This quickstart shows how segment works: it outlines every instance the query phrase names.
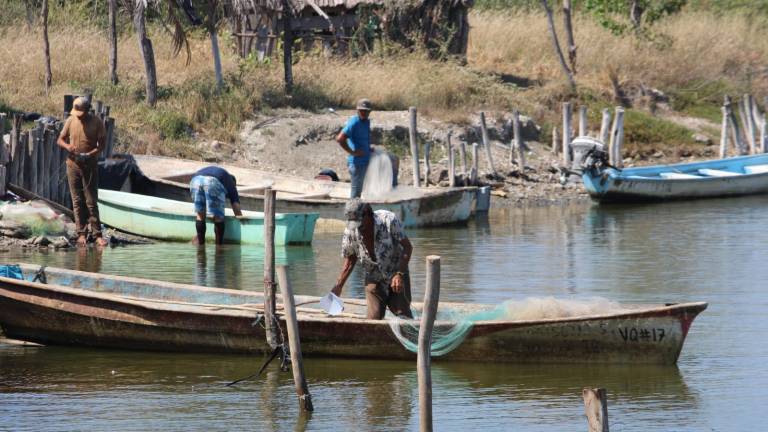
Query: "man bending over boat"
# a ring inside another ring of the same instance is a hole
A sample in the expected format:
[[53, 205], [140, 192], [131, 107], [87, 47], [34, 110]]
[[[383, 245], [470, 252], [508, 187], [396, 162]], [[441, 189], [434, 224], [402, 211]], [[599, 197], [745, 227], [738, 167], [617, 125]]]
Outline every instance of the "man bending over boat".
[[386, 210], [373, 211], [371, 205], [358, 199], [352, 199], [346, 204], [345, 211], [347, 222], [342, 241], [342, 254], [344, 261], [340, 275], [332, 291], [335, 295], [340, 296], [343, 286], [359, 260], [365, 270], [365, 290], [367, 306], [367, 319], [383, 319], [387, 308], [395, 315], [413, 318], [410, 307], [411, 300], [410, 279], [408, 265], [412, 250], [412, 245], [403, 230], [400, 222], [394, 213]]
[[196, 229], [197, 235], [193, 242], [197, 244], [204, 244], [206, 231], [206, 213], [212, 214], [214, 223], [215, 244], [219, 245], [223, 244], [225, 228], [224, 218], [225, 214], [225, 199], [229, 198], [234, 214], [238, 217], [242, 215], [239, 197], [236, 187], [236, 181], [235, 177], [222, 168], [214, 166], [208, 166], [196, 172], [190, 182], [190, 191], [194, 204], [196, 215]]

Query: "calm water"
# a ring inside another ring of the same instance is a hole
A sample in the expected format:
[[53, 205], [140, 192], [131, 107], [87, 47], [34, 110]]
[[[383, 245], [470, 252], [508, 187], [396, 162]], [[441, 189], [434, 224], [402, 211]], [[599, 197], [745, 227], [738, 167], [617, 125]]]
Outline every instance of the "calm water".
[[[581, 398], [582, 386], [602, 386], [609, 391], [609, 417], [612, 431], [764, 431], [768, 415], [768, 297], [764, 293], [768, 276], [768, 197], [630, 207], [580, 206], [498, 211], [463, 228], [409, 231], [415, 250], [412, 266], [415, 299], [423, 297], [425, 255], [442, 255], [442, 300], [492, 303], [535, 296], [583, 299], [598, 296], [625, 302], [709, 301], [711, 306], [695, 320], [677, 367], [533, 366], [435, 362], [433, 368], [435, 430], [586, 431]], [[304, 359], [316, 411], [310, 418], [299, 417], [291, 375], [271, 368], [266, 376], [229, 389], [223, 384], [256, 371], [261, 357], [189, 355], [50, 347], [36, 348], [0, 345], [0, 430], [352, 430], [393, 431], [418, 429], [418, 404], [415, 362], [399, 362]], [[183, 244], [156, 244], [85, 252], [1, 253], [3, 262], [25, 261], [113, 274], [140, 276], [180, 282], [261, 290], [263, 252], [259, 248], [239, 247], [200, 251]], [[289, 263], [289, 274], [299, 294], [324, 294], [333, 286], [340, 264], [339, 235], [317, 235], [312, 247], [278, 249], [278, 262]], [[359, 273], [345, 289], [345, 296], [363, 298]]]

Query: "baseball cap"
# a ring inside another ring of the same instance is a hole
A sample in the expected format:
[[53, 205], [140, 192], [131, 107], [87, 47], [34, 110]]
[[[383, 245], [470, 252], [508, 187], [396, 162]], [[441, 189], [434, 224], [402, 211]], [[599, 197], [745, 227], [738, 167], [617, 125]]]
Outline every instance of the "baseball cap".
[[70, 114], [77, 117], [81, 117], [90, 110], [91, 104], [90, 106], [90, 101], [83, 97], [79, 97], [74, 100], [72, 109]]
[[359, 228], [366, 210], [366, 209], [370, 209], [370, 204], [363, 201], [358, 198], [353, 198], [346, 203], [345, 208], [345, 215], [347, 222], [347, 227], [351, 229], [355, 229]]
[[366, 98], [363, 98], [358, 101], [356, 108], [358, 110], [367, 111], [371, 111], [372, 109], [372, 105], [370, 100]]

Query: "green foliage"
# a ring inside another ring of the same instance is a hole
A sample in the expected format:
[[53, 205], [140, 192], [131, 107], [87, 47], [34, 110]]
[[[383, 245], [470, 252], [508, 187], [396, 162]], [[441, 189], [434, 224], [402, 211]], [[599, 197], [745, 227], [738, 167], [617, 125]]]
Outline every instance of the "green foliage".
[[720, 108], [723, 95], [731, 93], [734, 89], [724, 81], [713, 81], [715, 82], [696, 83], [692, 83], [689, 87], [676, 89], [669, 92], [671, 107], [676, 111], [684, 113], [690, 116], [708, 119], [714, 122], [720, 122], [722, 114]]
[[692, 131], [684, 127], [667, 120], [660, 119], [645, 112], [631, 109], [625, 111], [624, 129], [626, 142], [638, 144], [663, 144], [667, 145], [696, 144], [692, 137]]
[[181, 139], [190, 137], [192, 129], [191, 125], [186, 117], [182, 114], [176, 111], [161, 109], [156, 109], [148, 111], [148, 122], [160, 133], [162, 138], [167, 139]]
[[620, 35], [631, 29], [640, 32], [647, 31], [647, 27], [666, 16], [679, 12], [686, 4], [688, 0], [637, 0], [636, 21], [632, 20], [631, 2], [624, 0], [584, 0], [583, 6], [586, 11], [590, 12], [597, 18], [601, 25], [615, 34]]

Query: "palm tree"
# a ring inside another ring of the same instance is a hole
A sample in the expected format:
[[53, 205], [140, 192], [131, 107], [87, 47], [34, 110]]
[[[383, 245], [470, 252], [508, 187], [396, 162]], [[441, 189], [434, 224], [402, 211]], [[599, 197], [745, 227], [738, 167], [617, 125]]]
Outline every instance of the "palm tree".
[[145, 11], [148, 5], [147, 0], [136, 0], [133, 10], [133, 22], [135, 31], [138, 39], [139, 47], [145, 67], [146, 89], [146, 101], [149, 106], [155, 107], [157, 99], [157, 75], [153, 48], [152, 43], [147, 34], [146, 25]]

